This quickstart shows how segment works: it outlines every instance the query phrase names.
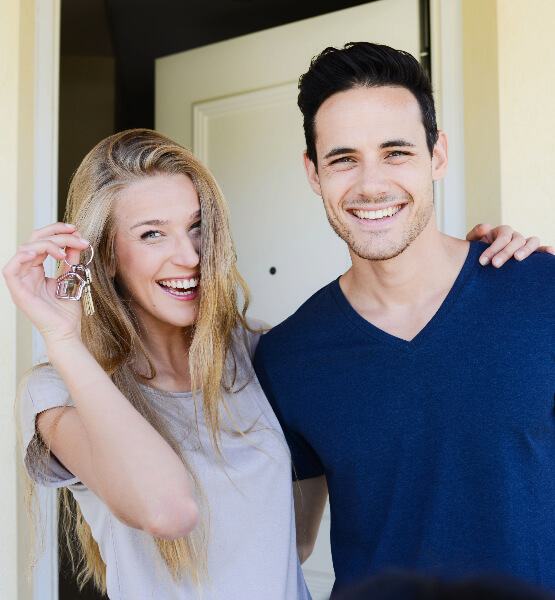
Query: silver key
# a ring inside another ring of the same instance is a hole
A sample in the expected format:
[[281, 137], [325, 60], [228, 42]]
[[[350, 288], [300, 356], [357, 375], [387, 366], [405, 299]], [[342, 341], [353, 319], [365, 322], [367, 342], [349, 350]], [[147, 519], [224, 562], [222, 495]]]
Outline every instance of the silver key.
[[83, 297], [84, 306], [83, 306], [86, 316], [94, 315], [94, 306], [92, 298], [91, 287], [92, 278], [90, 270], [88, 266], [92, 261], [95, 252], [90, 244], [91, 256], [86, 264], [71, 265], [64, 259], [70, 270], [57, 279], [57, 284], [56, 297], [65, 300], [73, 300], [78, 301]]

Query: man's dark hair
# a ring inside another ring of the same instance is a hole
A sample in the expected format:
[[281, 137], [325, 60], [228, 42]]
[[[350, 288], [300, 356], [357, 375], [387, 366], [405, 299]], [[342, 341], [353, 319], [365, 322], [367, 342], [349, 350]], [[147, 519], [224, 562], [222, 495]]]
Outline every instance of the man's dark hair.
[[414, 95], [420, 106], [428, 149], [432, 155], [438, 135], [433, 95], [430, 80], [425, 70], [413, 56], [406, 52], [394, 49], [389, 46], [365, 42], [347, 43], [343, 48], [329, 47], [312, 59], [309, 70], [300, 77], [298, 103], [304, 119], [304, 127], [308, 158], [317, 166], [315, 142], [315, 119], [318, 109], [327, 98], [338, 92], [360, 87], [378, 87], [389, 86], [404, 87]]

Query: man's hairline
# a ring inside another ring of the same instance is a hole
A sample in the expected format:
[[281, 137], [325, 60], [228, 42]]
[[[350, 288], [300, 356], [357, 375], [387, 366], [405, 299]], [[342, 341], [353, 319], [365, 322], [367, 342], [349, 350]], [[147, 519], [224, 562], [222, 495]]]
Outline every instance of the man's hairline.
[[[385, 87], [406, 89], [412, 96], [416, 102], [421, 116], [421, 122], [425, 132], [426, 140], [426, 147], [432, 158], [433, 158], [433, 150], [429, 149], [427, 141], [427, 131], [424, 122], [424, 116], [422, 108], [417, 98], [411, 89], [404, 85], [398, 84], [392, 84], [388, 83], [384, 84], [374, 84], [358, 83], [343, 90], [339, 90], [329, 95], [321, 102], [312, 119], [312, 127], [314, 134], [314, 152], [316, 160], [315, 162], [308, 154], [307, 148], [305, 148], [305, 153], [307, 157], [313, 164], [318, 173], [318, 159], [316, 147], [317, 138], [316, 125], [316, 117], [322, 106], [327, 100], [335, 95], [357, 89], [366, 88], [370, 89], [375, 88], [380, 88]], [[436, 124], [436, 140], [434, 144], [434, 148], [437, 143], [439, 130]]]

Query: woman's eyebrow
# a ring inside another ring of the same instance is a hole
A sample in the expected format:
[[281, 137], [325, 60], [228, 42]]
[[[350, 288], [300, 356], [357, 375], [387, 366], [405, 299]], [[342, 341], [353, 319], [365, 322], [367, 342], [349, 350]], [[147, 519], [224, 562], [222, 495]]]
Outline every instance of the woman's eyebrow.
[[132, 229], [145, 225], [154, 226], [163, 226], [168, 224], [168, 221], [154, 219], [152, 220], [147, 220], [137, 223], [130, 228]]

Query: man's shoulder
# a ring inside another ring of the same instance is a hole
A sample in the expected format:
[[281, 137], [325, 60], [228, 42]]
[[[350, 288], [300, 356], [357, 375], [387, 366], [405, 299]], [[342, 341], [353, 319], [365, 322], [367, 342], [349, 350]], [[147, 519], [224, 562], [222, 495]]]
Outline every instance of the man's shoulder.
[[292, 344], [307, 342], [313, 336], [315, 331], [320, 331], [322, 326], [335, 310], [335, 304], [333, 298], [333, 287], [337, 285], [336, 279], [316, 292], [307, 300], [289, 317], [262, 336], [257, 352], [269, 352], [278, 351], [284, 346], [290, 348]]
[[477, 276], [472, 280], [468, 291], [486, 311], [488, 307], [498, 313], [504, 314], [508, 319], [511, 315], [515, 324], [520, 323], [523, 318], [530, 323], [535, 322], [539, 324], [545, 320], [552, 321], [555, 317], [555, 303], [553, 299], [555, 295], [555, 256], [540, 252], [535, 252], [523, 261], [511, 259], [499, 268], [495, 268], [490, 265], [477, 267]]
[[[523, 261], [518, 261], [513, 258], [508, 261], [501, 267], [496, 269], [490, 265], [486, 267], [480, 268], [479, 272], [483, 274], [483, 280], [495, 284], [510, 284], [515, 291], [519, 288], [526, 288], [530, 291], [538, 292], [542, 297], [555, 291], [555, 255], [548, 254], [543, 252], [535, 252]], [[487, 245], [479, 243], [485, 249]]]

